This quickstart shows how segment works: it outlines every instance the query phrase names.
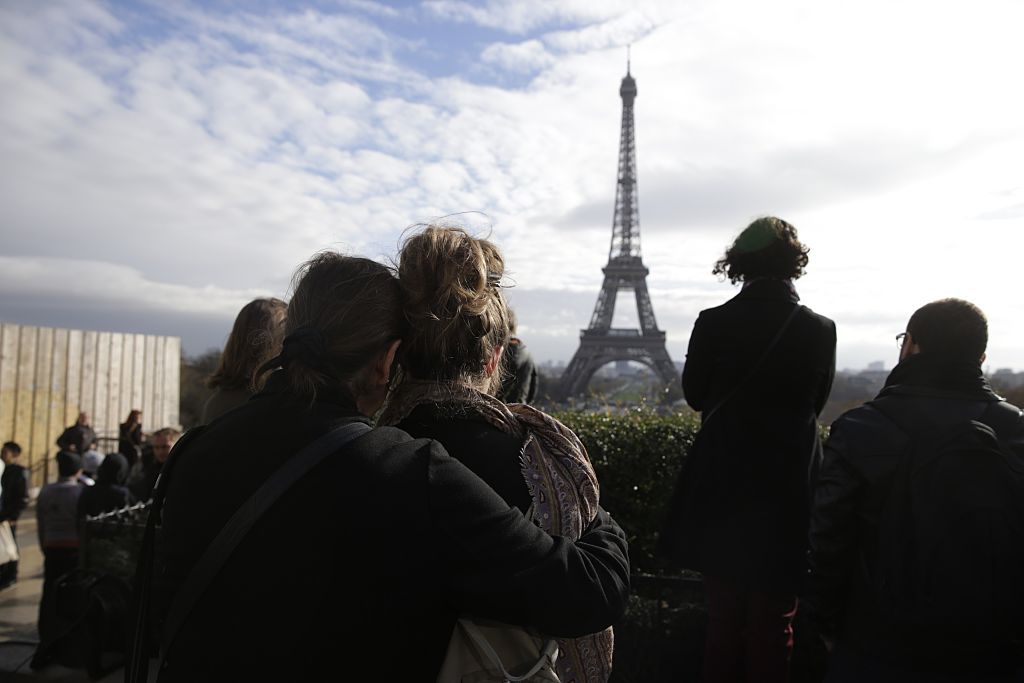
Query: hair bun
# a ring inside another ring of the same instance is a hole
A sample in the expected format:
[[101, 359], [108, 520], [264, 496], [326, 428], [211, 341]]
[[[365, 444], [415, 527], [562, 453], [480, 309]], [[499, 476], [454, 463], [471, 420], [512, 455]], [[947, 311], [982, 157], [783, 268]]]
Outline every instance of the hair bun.
[[405, 357], [412, 363], [414, 375], [447, 380], [480, 373], [494, 348], [504, 344], [508, 334], [507, 309], [498, 284], [504, 273], [504, 261], [497, 247], [488, 241], [474, 238], [461, 228], [429, 226], [409, 237], [402, 246], [399, 262], [399, 278], [404, 295], [406, 315], [412, 329]]

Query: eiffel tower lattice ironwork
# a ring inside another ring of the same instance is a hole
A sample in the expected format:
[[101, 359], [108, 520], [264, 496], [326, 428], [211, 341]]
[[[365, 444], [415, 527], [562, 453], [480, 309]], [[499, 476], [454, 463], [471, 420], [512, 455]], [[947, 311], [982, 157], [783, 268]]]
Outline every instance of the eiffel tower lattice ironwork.
[[[593, 374], [602, 366], [612, 361], [625, 360], [637, 361], [650, 367], [667, 384], [675, 383], [677, 372], [665, 346], [666, 333], [658, 329], [646, 282], [649, 269], [643, 264], [640, 253], [640, 243], [634, 126], [634, 103], [637, 93], [636, 83], [627, 65], [627, 74], [622, 80], [619, 92], [623, 102], [617, 185], [612, 235], [608, 264], [603, 268], [604, 280], [589, 326], [580, 333], [580, 345], [562, 377], [561, 394], [565, 397], [583, 394]], [[613, 328], [612, 323], [618, 292], [632, 288], [635, 295], [640, 328]]]

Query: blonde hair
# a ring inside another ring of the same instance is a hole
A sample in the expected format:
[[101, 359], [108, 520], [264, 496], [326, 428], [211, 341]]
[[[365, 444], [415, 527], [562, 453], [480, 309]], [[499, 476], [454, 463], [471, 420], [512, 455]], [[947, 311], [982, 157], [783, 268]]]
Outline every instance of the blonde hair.
[[[400, 251], [398, 271], [405, 313], [409, 328], [401, 353], [403, 368], [416, 379], [453, 382], [477, 386], [486, 378], [486, 367], [497, 349], [506, 345], [509, 335], [509, 311], [501, 292], [500, 281], [504, 273], [504, 261], [498, 248], [488, 240], [471, 237], [463, 228], [428, 225], [406, 239]], [[500, 385], [500, 363], [485, 388], [490, 393]]]

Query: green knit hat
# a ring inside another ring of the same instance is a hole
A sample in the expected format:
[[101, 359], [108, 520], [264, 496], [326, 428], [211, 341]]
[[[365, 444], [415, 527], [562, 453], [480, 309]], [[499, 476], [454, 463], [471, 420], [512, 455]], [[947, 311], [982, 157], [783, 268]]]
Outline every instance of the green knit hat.
[[780, 219], [773, 217], [764, 217], [756, 220], [747, 227], [736, 239], [731, 250], [740, 253], [751, 253], [759, 251], [784, 238], [786, 228], [788, 224]]

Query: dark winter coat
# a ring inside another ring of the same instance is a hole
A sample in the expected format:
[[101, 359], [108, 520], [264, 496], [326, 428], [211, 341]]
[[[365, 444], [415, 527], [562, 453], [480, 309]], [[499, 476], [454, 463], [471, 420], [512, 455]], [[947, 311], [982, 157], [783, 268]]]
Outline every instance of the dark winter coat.
[[112, 453], [105, 457], [99, 468], [95, 484], [83, 490], [78, 500], [78, 517], [94, 516], [120, 509], [130, 504], [133, 499], [128, 489], [123, 485], [128, 473], [128, 461], [121, 453]]
[[20, 465], [13, 463], [6, 465], [0, 480], [0, 521], [16, 522], [27, 505], [28, 501], [28, 470]]
[[141, 424], [130, 425], [127, 423], [122, 423], [119, 427], [119, 433], [118, 450], [127, 460], [130, 468], [138, 459], [140, 455], [142, 447], [142, 428]]
[[[629, 581], [624, 534], [606, 514], [576, 543], [545, 535], [435, 442], [411, 437], [396, 428], [378, 428], [354, 441], [315, 468], [280, 499], [245, 537], [181, 630], [159, 680], [335, 680], [434, 681], [458, 613], [467, 612], [512, 623], [533, 624], [552, 634], [578, 635], [602, 629], [622, 615]], [[338, 424], [364, 419], [342, 395], [321, 395], [313, 404], [289, 398], [272, 375], [266, 391], [212, 423], [173, 457], [161, 534], [158, 539], [156, 612], [161, 615], [204, 549], [240, 504], [290, 456]]]
[[505, 433], [467, 412], [461, 415], [432, 405], [419, 405], [396, 426], [414, 437], [432, 439], [441, 443], [449, 454], [460, 461], [487, 483], [509, 504], [526, 513], [532, 503], [529, 491], [524, 480], [519, 458], [523, 445], [520, 440], [510, 434]]
[[[895, 634], [879, 606], [869, 582], [873, 554], [872, 539], [877, 539], [879, 522], [898, 466], [907, 451], [910, 436], [899, 425], [934, 425], [936, 429], [981, 417], [989, 407], [1002, 401], [987, 384], [979, 364], [946, 362], [923, 353], [905, 358], [890, 374], [882, 391], [873, 401], [845, 413], [833, 424], [815, 489], [810, 535], [811, 576], [800, 607], [821, 632], [836, 637], [859, 652], [885, 660], [908, 663], [916, 668], [935, 666], [943, 668], [972, 662], [960, 661], [959, 642], [921, 644], [926, 655], [906, 662], [913, 645]], [[1001, 421], [998, 438], [1024, 462], [1024, 416], [1019, 416], [1015, 425]], [[981, 658], [983, 666], [998, 665], [999, 653], [1006, 646], [995, 642], [992, 653]]]
[[58, 438], [56, 444], [63, 450], [71, 450], [73, 445], [75, 452], [80, 454], [84, 453], [97, 443], [97, 437], [96, 433], [91, 426], [76, 424], [67, 427]]
[[243, 404], [251, 398], [252, 394], [245, 388], [226, 389], [218, 386], [210, 396], [204, 405], [200, 421], [201, 424], [207, 424], [227, 412]]
[[513, 337], [509, 342], [503, 354], [503, 375], [501, 387], [497, 395], [500, 400], [506, 403], [531, 403], [536, 396], [538, 383], [538, 375], [536, 365], [531, 355], [521, 340]]
[[[662, 549], [676, 564], [766, 591], [796, 592], [804, 573], [811, 479], [822, 456], [817, 417], [826, 402], [834, 375], [836, 335], [834, 322], [803, 307], [799, 310], [775, 348], [747, 382], [703, 424], [681, 474], [662, 538]], [[751, 282], [726, 304], [701, 312], [692, 331], [683, 377], [683, 390], [690, 407], [705, 414], [715, 409], [748, 375], [797, 304], [796, 294], [785, 281], [763, 279]]]

